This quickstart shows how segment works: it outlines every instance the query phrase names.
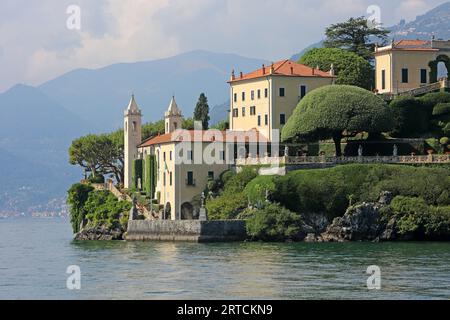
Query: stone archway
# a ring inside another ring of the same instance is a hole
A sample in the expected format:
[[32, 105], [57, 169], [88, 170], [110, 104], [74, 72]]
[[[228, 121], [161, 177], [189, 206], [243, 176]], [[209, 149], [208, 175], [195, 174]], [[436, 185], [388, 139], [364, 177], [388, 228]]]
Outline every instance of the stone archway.
[[170, 220], [171, 218], [171, 206], [170, 202], [167, 202], [165, 206], [164, 207], [163, 216], [163, 220]]
[[447, 76], [445, 77], [448, 77], [448, 73], [450, 72], [450, 59], [448, 55], [443, 54], [439, 55], [438, 55], [436, 59], [432, 61], [429, 62], [430, 72], [430, 76], [429, 74], [430, 79], [430, 83], [434, 83], [438, 82], [438, 65], [441, 61], [442, 62], [444, 63], [447, 70]]
[[186, 202], [181, 205], [181, 219], [184, 220], [193, 220], [194, 218], [194, 209], [193, 205], [189, 202]]

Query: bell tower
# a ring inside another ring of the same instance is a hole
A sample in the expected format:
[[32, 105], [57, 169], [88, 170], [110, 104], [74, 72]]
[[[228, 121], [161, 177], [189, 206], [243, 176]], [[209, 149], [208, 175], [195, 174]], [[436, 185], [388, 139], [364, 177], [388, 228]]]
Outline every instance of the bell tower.
[[167, 111], [165, 113], [165, 134], [170, 133], [182, 128], [182, 120], [183, 120], [180, 109], [178, 107], [175, 100], [175, 97], [172, 97], [172, 98]]
[[141, 118], [142, 116], [141, 111], [138, 107], [135, 100], [134, 93], [130, 100], [129, 104], [127, 108], [124, 112], [124, 188], [128, 188], [128, 189], [132, 187], [132, 168], [133, 162], [138, 156], [138, 146], [141, 142], [142, 137], [141, 132]]

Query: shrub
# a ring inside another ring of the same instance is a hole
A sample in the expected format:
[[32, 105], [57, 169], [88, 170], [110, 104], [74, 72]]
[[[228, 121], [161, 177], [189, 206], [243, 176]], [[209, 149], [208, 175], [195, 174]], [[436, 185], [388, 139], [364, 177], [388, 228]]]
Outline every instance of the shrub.
[[275, 190], [276, 186], [274, 181], [275, 177], [271, 176], [258, 176], [250, 182], [247, 185], [244, 190], [244, 194], [245, 193], [250, 203], [251, 204], [259, 206], [266, 200], [266, 190], [269, 195], [269, 199]]
[[448, 137], [447, 137], [442, 137], [439, 141], [441, 145], [447, 146], [445, 145], [449, 144], [450, 140]]
[[235, 219], [240, 212], [247, 207], [248, 202], [247, 198], [243, 192], [238, 192], [236, 193], [230, 193], [225, 195], [208, 201], [206, 207], [208, 211], [208, 218], [211, 220], [220, 220]]
[[255, 210], [252, 216], [247, 221], [246, 226], [248, 235], [254, 240], [274, 241], [297, 240], [300, 238], [301, 226], [301, 219], [299, 215], [288, 210], [278, 204], [269, 204], [263, 208]]
[[90, 193], [87, 200], [84, 205], [83, 209], [86, 214], [86, 219], [88, 219], [88, 225], [93, 226], [101, 225], [105, 225], [108, 227], [119, 227], [121, 224], [119, 220], [121, 216], [124, 212], [129, 211], [131, 207], [131, 203], [124, 201], [118, 201], [114, 195], [108, 191], [104, 190], [94, 191]]
[[442, 103], [450, 103], [450, 93], [444, 92], [436, 92], [434, 93], [429, 93], [419, 98], [418, 98], [424, 105], [427, 109], [430, 114], [432, 114], [433, 110], [433, 109], [437, 104]]
[[429, 112], [421, 101], [412, 97], [398, 97], [392, 101], [389, 106], [392, 111], [395, 125], [391, 133], [393, 136], [404, 137], [409, 137], [423, 133], [428, 131], [429, 127], [429, 119], [430, 117]]
[[433, 116], [438, 116], [446, 114], [450, 114], [450, 103], [438, 103], [433, 109]]
[[396, 219], [397, 223], [397, 228], [400, 234], [414, 233], [418, 233], [422, 229], [425, 224], [425, 219], [428, 214], [428, 206], [423, 198], [415, 198], [400, 196], [396, 196], [393, 200], [390, 205], [393, 211], [393, 215]]
[[101, 184], [99, 183], [104, 183], [105, 181], [105, 179], [103, 175], [98, 174], [94, 176], [89, 176], [88, 180], [90, 183]]
[[208, 200], [206, 206], [208, 210], [209, 218], [213, 220], [231, 219], [235, 219], [240, 212], [248, 206], [248, 200], [246, 194], [243, 192], [247, 184], [257, 176], [257, 171], [253, 168], [247, 167], [237, 174], [229, 173], [221, 175], [220, 180], [225, 182], [224, 183], [223, 191], [220, 197]]
[[416, 238], [437, 239], [448, 239], [450, 236], [450, 206], [443, 206], [439, 207], [427, 205], [424, 199], [418, 197], [414, 198], [412, 197], [396, 196], [393, 200], [390, 206], [392, 210], [390, 211], [388, 218], [394, 217], [396, 220], [396, 225], [397, 231], [401, 234], [413, 234]]
[[[285, 176], [273, 178], [275, 186], [271, 199], [281, 204], [290, 210], [296, 212], [325, 213], [331, 218], [343, 215], [349, 204], [350, 195], [353, 203], [365, 201], [377, 201], [381, 191], [389, 191], [395, 195], [401, 195], [411, 197], [422, 197], [428, 205], [437, 205], [438, 201], [445, 204], [447, 200], [443, 192], [450, 189], [450, 183], [449, 170], [445, 168], [435, 168], [377, 164], [373, 165], [363, 164], [350, 164], [327, 169], [301, 170], [290, 172]], [[261, 178], [257, 178], [255, 183], [259, 183]], [[250, 182], [249, 189], [253, 188]]]

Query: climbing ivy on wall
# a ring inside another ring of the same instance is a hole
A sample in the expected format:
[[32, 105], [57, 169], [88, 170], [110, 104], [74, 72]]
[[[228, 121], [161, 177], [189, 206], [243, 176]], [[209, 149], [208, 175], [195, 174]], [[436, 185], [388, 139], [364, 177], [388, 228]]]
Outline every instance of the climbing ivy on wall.
[[144, 181], [143, 183], [144, 189], [147, 195], [148, 195], [153, 199], [154, 197], [156, 185], [156, 159], [155, 155], [147, 155], [145, 159], [145, 164]]
[[138, 184], [139, 178], [141, 181], [141, 185], [143, 181], [142, 179], [143, 175], [143, 160], [141, 159], [135, 159], [132, 165], [132, 177], [133, 187], [136, 189], [138, 189]]

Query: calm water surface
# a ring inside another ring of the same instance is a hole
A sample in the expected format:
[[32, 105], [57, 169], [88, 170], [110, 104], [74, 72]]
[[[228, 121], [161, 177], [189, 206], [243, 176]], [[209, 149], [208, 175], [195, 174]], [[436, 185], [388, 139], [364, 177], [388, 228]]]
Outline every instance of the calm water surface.
[[[422, 299], [450, 299], [450, 243], [318, 243], [278, 244], [256, 243], [235, 243], [203, 244], [160, 242], [73, 242], [69, 222], [64, 219], [0, 219], [0, 299], [211, 299]], [[80, 265], [82, 275], [81, 290], [67, 290], [66, 285], [66, 268], [70, 265]], [[365, 269], [370, 265], [377, 265], [381, 268], [382, 290], [367, 290]]]

